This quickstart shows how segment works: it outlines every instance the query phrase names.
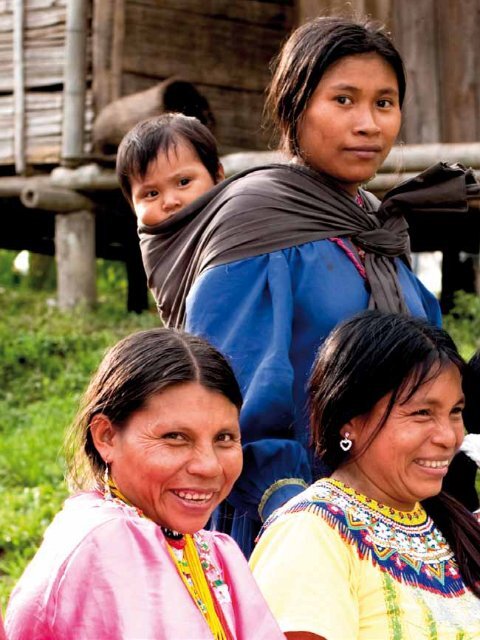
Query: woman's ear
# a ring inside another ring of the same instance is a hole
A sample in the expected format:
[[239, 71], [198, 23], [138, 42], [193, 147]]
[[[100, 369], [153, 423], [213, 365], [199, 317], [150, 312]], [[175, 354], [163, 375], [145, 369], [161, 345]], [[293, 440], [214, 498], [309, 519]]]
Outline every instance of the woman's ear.
[[344, 438], [348, 432], [348, 436], [352, 441], [358, 438], [361, 432], [361, 428], [363, 423], [362, 418], [359, 416], [353, 418], [340, 429], [340, 435]]
[[217, 184], [225, 179], [225, 173], [224, 168], [221, 162], [219, 162], [216, 175], [216, 184]]
[[95, 447], [105, 463], [111, 463], [117, 434], [117, 430], [107, 416], [102, 414], [95, 415], [90, 424], [90, 430], [92, 435], [92, 439]]

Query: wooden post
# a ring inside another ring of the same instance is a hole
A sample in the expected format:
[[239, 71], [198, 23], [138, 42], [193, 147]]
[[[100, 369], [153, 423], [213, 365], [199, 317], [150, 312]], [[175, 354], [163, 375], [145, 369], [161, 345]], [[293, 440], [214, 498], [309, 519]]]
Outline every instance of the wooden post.
[[77, 164], [79, 159], [84, 154], [84, 133], [85, 123], [84, 119], [86, 86], [86, 57], [88, 0], [67, 0], [67, 12], [65, 58], [64, 93], [62, 152], [62, 161], [67, 164]]
[[123, 54], [125, 35], [125, 0], [114, 0], [115, 7], [114, 12], [112, 44], [112, 53], [111, 90], [111, 100], [115, 100], [119, 98], [123, 95], [122, 87], [123, 67]]
[[[68, 309], [80, 304], [93, 306], [96, 299], [96, 274], [95, 223], [94, 214], [87, 210], [79, 210], [74, 213], [56, 215], [55, 246], [57, 264], [58, 300], [60, 309]], [[67, 0], [67, 16], [65, 56], [64, 97], [62, 148], [62, 157], [64, 164], [75, 166], [84, 153], [84, 116], [85, 110], [87, 21], [89, 5], [89, 0]]]
[[480, 34], [480, 16], [478, 0], [457, 0], [453, 2], [435, 2], [438, 31], [438, 56], [440, 72], [439, 79], [440, 91], [442, 142], [469, 142], [478, 140], [480, 135], [479, 114], [480, 82], [478, 76], [478, 67], [480, 63], [480, 50], [478, 45]]
[[15, 0], [14, 7], [13, 50], [14, 90], [14, 147], [15, 169], [17, 174], [24, 174], [26, 169], [25, 154], [25, 99], [24, 54], [24, 7], [23, 0]]
[[96, 283], [95, 270], [92, 270], [92, 266], [95, 262], [95, 222], [91, 211], [79, 211], [74, 213], [56, 214], [55, 237], [57, 272], [57, 292], [59, 309], [68, 310], [80, 305], [91, 307], [96, 299]]

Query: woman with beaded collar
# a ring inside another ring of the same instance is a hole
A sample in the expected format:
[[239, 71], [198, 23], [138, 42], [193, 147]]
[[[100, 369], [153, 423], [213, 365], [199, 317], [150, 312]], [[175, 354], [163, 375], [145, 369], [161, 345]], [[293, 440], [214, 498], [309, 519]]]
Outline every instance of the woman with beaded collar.
[[45, 534], [44, 542], [21, 578], [10, 599], [5, 622], [9, 640], [86, 639], [225, 640], [260, 638], [267, 640], [284, 637], [270, 613], [237, 546], [227, 535], [202, 531], [216, 506], [227, 496], [243, 465], [238, 418], [242, 397], [232, 370], [224, 358], [203, 339], [169, 329], [154, 329], [129, 335], [108, 352], [88, 388], [70, 435], [67, 454], [71, 481], [83, 491], [69, 498]]
[[473, 515], [453, 498], [442, 492], [442, 482], [464, 436], [462, 376], [464, 364], [447, 332], [412, 317], [368, 311], [336, 327], [316, 357], [309, 385], [313, 438], [319, 454], [334, 471], [332, 476], [316, 482], [273, 514], [267, 522], [251, 560], [254, 575], [288, 639], [389, 640], [404, 638], [449, 640], [480, 637], [480, 526]]

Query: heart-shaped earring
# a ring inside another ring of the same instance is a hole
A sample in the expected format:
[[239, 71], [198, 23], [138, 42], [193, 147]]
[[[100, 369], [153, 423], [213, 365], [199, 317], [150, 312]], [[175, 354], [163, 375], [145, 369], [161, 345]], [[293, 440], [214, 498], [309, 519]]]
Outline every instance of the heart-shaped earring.
[[348, 452], [351, 448], [353, 444], [353, 442], [349, 437], [350, 433], [346, 432], [344, 437], [340, 442], [340, 447], [344, 452]]

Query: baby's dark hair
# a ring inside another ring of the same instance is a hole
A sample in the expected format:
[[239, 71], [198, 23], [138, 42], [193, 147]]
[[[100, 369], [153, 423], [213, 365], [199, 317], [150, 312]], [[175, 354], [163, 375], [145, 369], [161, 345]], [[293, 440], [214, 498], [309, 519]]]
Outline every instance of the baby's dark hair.
[[116, 163], [116, 172], [123, 194], [132, 206], [131, 177], [144, 177], [150, 164], [160, 152], [168, 154], [171, 150], [175, 151], [178, 144], [186, 143], [195, 151], [203, 165], [206, 167], [214, 182], [218, 182], [220, 163], [216, 141], [209, 129], [196, 118], [179, 113], [167, 113], [138, 122], [124, 137], [118, 148]]

